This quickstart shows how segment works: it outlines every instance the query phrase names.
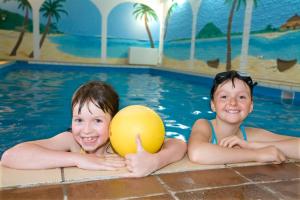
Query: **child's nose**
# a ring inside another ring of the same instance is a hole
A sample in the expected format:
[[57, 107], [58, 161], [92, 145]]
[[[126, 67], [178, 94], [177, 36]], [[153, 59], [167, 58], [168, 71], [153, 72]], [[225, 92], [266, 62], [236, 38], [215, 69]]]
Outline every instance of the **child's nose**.
[[86, 123], [83, 128], [83, 133], [89, 133], [91, 129], [91, 127], [90, 123]]
[[230, 98], [230, 104], [232, 105], [236, 105], [236, 101], [237, 102], [235, 98]]

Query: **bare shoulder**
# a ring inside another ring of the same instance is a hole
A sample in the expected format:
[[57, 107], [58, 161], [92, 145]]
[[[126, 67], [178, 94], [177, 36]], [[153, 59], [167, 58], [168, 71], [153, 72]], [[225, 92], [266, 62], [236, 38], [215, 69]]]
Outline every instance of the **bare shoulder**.
[[194, 124], [192, 128], [192, 129], [190, 137], [190, 141], [195, 139], [199, 140], [200, 139], [205, 141], [209, 141], [209, 139], [211, 136], [211, 129], [209, 123], [206, 119], [198, 119]]
[[73, 146], [77, 144], [71, 132], [63, 132], [51, 137], [51, 138], [34, 141], [31, 142], [49, 149], [57, 150], [70, 151], [73, 147]]
[[267, 142], [278, 141], [283, 140], [292, 139], [292, 137], [278, 134], [276, 133], [274, 133], [265, 129], [259, 128], [249, 127], [247, 128], [246, 129], [247, 137], [248, 141], [259, 142]]

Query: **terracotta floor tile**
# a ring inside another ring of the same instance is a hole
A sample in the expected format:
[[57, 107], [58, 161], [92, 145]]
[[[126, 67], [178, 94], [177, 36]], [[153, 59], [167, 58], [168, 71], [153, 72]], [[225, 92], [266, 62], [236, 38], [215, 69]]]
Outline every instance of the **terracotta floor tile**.
[[1, 190], [0, 193], [0, 198], [4, 200], [60, 200], [64, 199], [63, 196], [63, 189], [61, 185], [57, 185], [53, 186], [42, 186], [30, 188], [21, 188], [15, 189]]
[[252, 180], [253, 181], [263, 181], [284, 180], [289, 180], [293, 178], [300, 178], [300, 168], [293, 163], [286, 163], [284, 164], [276, 165], [272, 164], [268, 165], [254, 166], [233, 168], [233, 169], [238, 171], [239, 172], [244, 176]]
[[239, 186], [233, 187], [223, 188], [204, 190], [189, 192], [176, 193], [175, 195], [178, 199], [183, 200], [201, 199], [210, 200], [216, 200], [220, 199], [225, 200], [242, 200], [240, 199], [247, 200], [255, 200], [259, 199], [268, 200], [274, 200], [279, 199], [271, 193], [260, 188], [254, 185], [242, 185], [244, 186]]
[[103, 180], [90, 182], [80, 183], [73, 184], [67, 185], [68, 200], [77, 199], [75, 200], [86, 199], [90, 200], [97, 199], [109, 199], [120, 198], [137, 197], [166, 194], [167, 192], [156, 178], [155, 176], [149, 176], [144, 178], [130, 179], [123, 179]]
[[166, 174], [158, 175], [161, 179], [171, 190], [176, 191], [184, 190], [189, 189], [194, 189], [208, 187], [228, 185], [234, 185], [244, 183], [248, 181], [241, 177], [232, 170], [230, 169], [217, 169], [215, 170], [208, 170], [194, 171], [179, 173]]
[[272, 190], [280, 193], [283, 197], [283, 199], [295, 200], [299, 200], [300, 198], [300, 180], [296, 180], [294, 181], [285, 181], [276, 183], [264, 184], [266, 186]]

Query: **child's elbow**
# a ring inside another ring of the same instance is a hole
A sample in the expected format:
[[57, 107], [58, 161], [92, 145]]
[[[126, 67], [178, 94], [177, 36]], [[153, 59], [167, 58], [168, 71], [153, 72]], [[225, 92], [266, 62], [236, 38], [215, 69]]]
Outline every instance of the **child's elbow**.
[[14, 153], [15, 155], [14, 151], [13, 151], [9, 149], [10, 150], [5, 151], [2, 155], [1, 160], [1, 165], [10, 167], [12, 158], [15, 156]]
[[14, 168], [19, 166], [16, 166], [16, 162], [17, 164], [20, 157], [20, 149], [21, 151], [20, 147], [22, 147], [22, 144], [19, 144], [7, 150], [2, 154], [1, 161], [1, 165]]
[[189, 148], [188, 151], [188, 156], [190, 161], [195, 163], [202, 164], [215, 164], [214, 161], [210, 158], [209, 154], [201, 150], [197, 149], [193, 149]]
[[189, 160], [195, 163], [200, 163], [200, 157], [198, 152], [194, 151], [189, 149], [187, 155], [188, 153]]

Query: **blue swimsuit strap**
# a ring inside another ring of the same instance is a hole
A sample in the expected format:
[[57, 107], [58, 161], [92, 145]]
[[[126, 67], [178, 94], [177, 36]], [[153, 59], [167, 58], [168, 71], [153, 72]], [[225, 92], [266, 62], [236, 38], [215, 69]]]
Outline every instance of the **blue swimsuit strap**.
[[212, 132], [212, 136], [211, 143], [213, 144], [217, 144], [217, 139], [216, 134], [213, 127], [212, 122], [210, 120], [206, 120], [209, 122]]
[[[212, 132], [212, 136], [211, 143], [213, 144], [217, 144], [217, 139], [216, 134], [211, 121], [210, 120], [206, 120], [209, 122]], [[247, 135], [245, 129], [245, 128], [242, 124], [240, 127], [241, 133], [242, 131], [243, 138], [246, 142], [247, 140]]]
[[242, 124], [240, 127], [244, 140], [247, 141], [247, 135], [245, 129], [245, 128]]

